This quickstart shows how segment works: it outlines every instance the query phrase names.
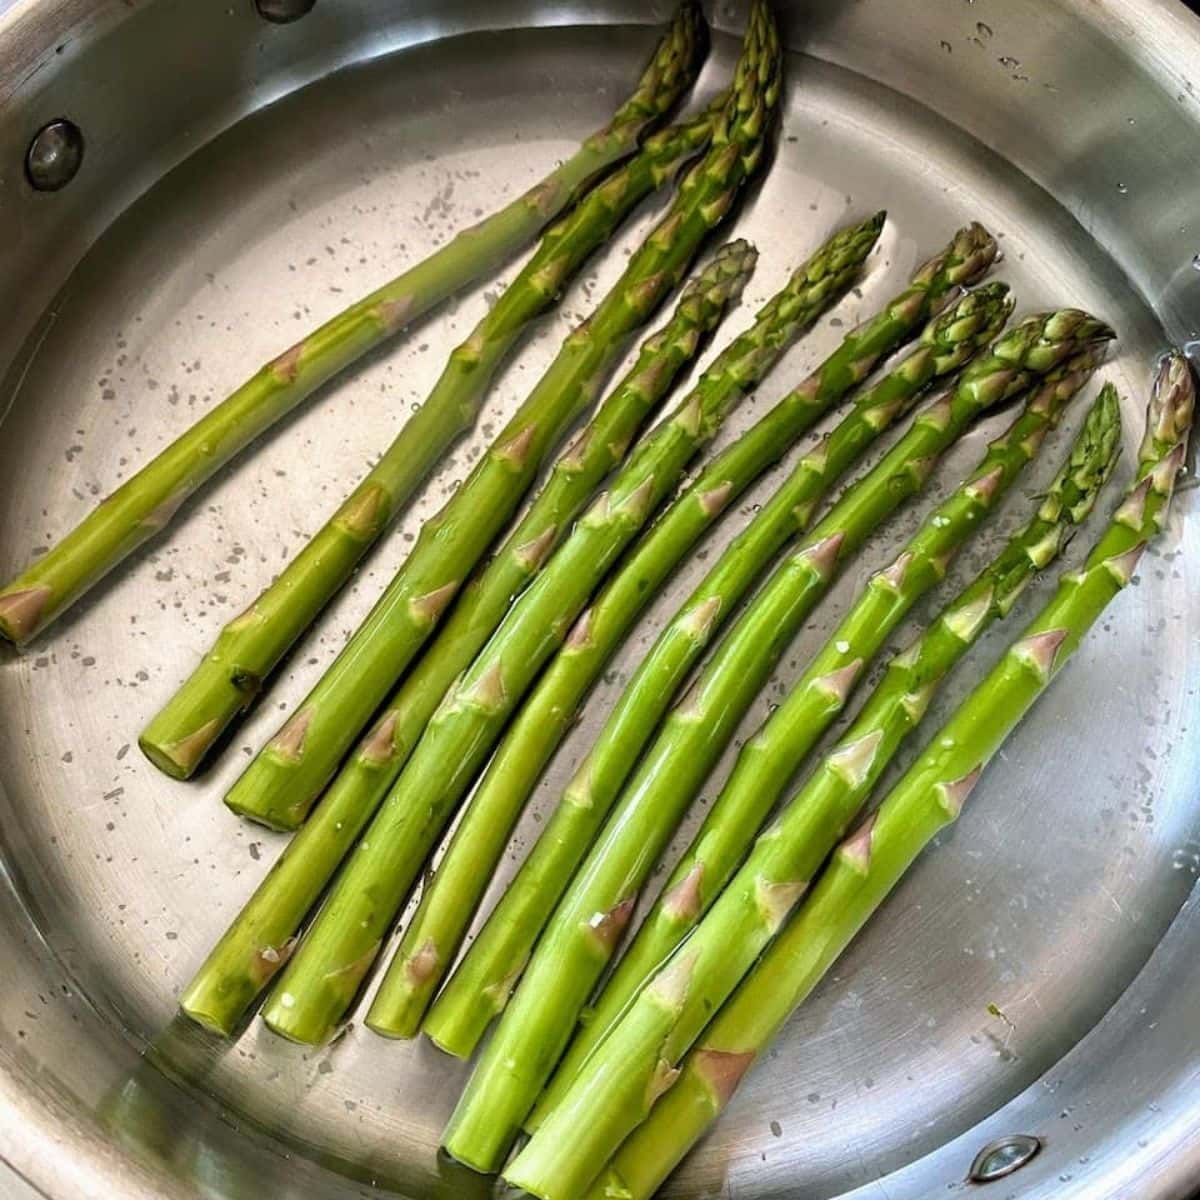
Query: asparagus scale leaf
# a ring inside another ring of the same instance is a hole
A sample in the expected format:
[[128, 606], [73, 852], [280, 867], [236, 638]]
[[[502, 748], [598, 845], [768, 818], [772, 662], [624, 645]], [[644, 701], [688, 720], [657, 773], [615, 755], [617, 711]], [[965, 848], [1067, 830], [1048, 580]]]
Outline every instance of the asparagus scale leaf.
[[[432, 690], [440, 697], [473, 657], [476, 640], [482, 644], [517, 592], [543, 567], [559, 538], [610, 469], [626, 452], [639, 427], [700, 353], [706, 339], [727, 312], [753, 263], [753, 255], [739, 245], [722, 253], [686, 287], [671, 320], [643, 343], [633, 368], [603, 402], [596, 415], [557, 462], [547, 483], [485, 571], [466, 589], [433, 646], [409, 679], [421, 686], [395, 714], [396, 723], [416, 705], [428, 704]], [[259, 992], [288, 955], [301, 921], [320, 895], [339, 861], [356, 839], [369, 811], [361, 797], [389, 761], [397, 735], [385, 719], [362, 747], [313, 818], [300, 830], [187, 988], [180, 1005], [192, 1018], [222, 1033], [231, 1033]], [[728, 294], [726, 305], [714, 302]]]
[[779, 101], [781, 61], [777, 30], [768, 9], [756, 3], [727, 104], [717, 121], [709, 152], [687, 172], [669, 212], [633, 254], [619, 281], [564, 346], [498, 442], [473, 471], [440, 514], [425, 524], [414, 550], [355, 634], [278, 734], [260, 752], [225, 797], [233, 810], [276, 827], [294, 828], [301, 822], [345, 755], [427, 638], [489, 545], [509, 521], [548, 451], [594, 397], [604, 376], [623, 351], [629, 335], [645, 323], [680, 280], [709, 234], [729, 215], [744, 182], [760, 163]]
[[1145, 547], [1162, 531], [1193, 419], [1195, 392], [1186, 359], [1178, 353], [1166, 357], [1157, 375], [1134, 482], [1080, 570], [1066, 572], [1054, 596], [976, 689], [969, 694], [879, 806], [842, 842], [811, 893], [684, 1060], [678, 1078], [617, 1153], [586, 1195], [586, 1200], [647, 1200], [726, 1106], [747, 1071], [790, 1016], [806, 998], [929, 842], [958, 816], [991, 759], [1057, 675], [1101, 614], [1133, 577]]
[[331, 517], [247, 610], [228, 623], [195, 669], [143, 732], [138, 742], [151, 761], [173, 777], [189, 778], [237, 715], [249, 708], [284, 655], [349, 579], [357, 564], [400, 512], [433, 463], [453, 440], [473, 425], [504, 358], [538, 316], [554, 304], [566, 284], [643, 197], [662, 185], [679, 165], [699, 152], [711, 138], [717, 111], [711, 109], [698, 117], [651, 136], [637, 155], [585, 195], [571, 212], [546, 232], [532, 257], [470, 334], [449, 356], [445, 369], [424, 404]]
[[1035, 572], [1057, 556], [1070, 530], [1089, 513], [1121, 449], [1119, 403], [1114, 389], [1106, 388], [1089, 414], [1081, 434], [1037, 515], [904, 655], [899, 656], [851, 730], [826, 757], [810, 781], [778, 814], [726, 887], [726, 875], [710, 877], [704, 854], [696, 852], [684, 886], [652, 914], [650, 935], [630, 949], [666, 946], [666, 954], [640, 978], [629, 975], [604, 991], [595, 1018], [571, 1050], [541, 1104], [545, 1111], [535, 1135], [505, 1174], [508, 1181], [548, 1200], [581, 1196], [622, 1142], [647, 1116], [687, 1050], [783, 924], [908, 731], [924, 713], [940, 681], [983, 631], [1008, 608]]
[[[606, 126], [587, 138], [573, 155], [522, 196], [460, 234], [435, 253], [337, 315], [271, 361], [113, 493], [43, 557], [0, 590], [0, 635], [20, 645], [32, 638], [138, 546], [162, 530], [189, 496], [236, 454], [309, 396], [317, 387], [463, 287], [489, 273], [526, 244], [600, 174], [633, 152], [642, 136], [675, 106], [695, 80], [708, 42], [699, 3], [684, 1], [633, 92]], [[421, 475], [442, 451], [435, 439], [444, 417], [422, 410], [411, 419], [413, 454], [428, 457]]]
[[[513, 722], [472, 799], [415, 921], [440, 948], [436, 978], [453, 958], [514, 823], [544, 767], [570, 727], [588, 691], [648, 603], [683, 558], [740, 493], [789, 450], [809, 427], [955, 294], [987, 271], [996, 253], [996, 241], [977, 223], [959, 231], [949, 245], [916, 271], [908, 287], [846, 337], [830, 357], [731, 446], [708, 465], [631, 552], [628, 561], [586, 611]], [[443, 1050], [469, 1057], [492, 1018], [502, 1009], [537, 937], [607, 814], [606, 798], [616, 799], [622, 761], [631, 770], [639, 743], [619, 747], [608, 787], [591, 786], [591, 806], [561, 804], [424, 1022], [424, 1030]], [[810, 505], [798, 509], [772, 503], [755, 522], [755, 547], [742, 575], [746, 591], [773, 556], [811, 517]], [[968, 302], [971, 319], [958, 326], [951, 315], [926, 330], [919, 349], [926, 363], [934, 356], [939, 374], [966, 348], [967, 332], [982, 317], [984, 295], [992, 297], [991, 315], [1002, 324], [1007, 301], [995, 290]], [[806, 478], [804, 500], [810, 501], [847, 469], [860, 438], [848, 436], [829, 439], [824, 470]], [[863, 398], [852, 415], [860, 433], [900, 416]], [[395, 1013], [395, 1033], [411, 1031], [425, 998], [415, 995], [407, 1010]], [[916, 387], [921, 372], [909, 366], [899, 378]], [[718, 617], [732, 610], [741, 594], [731, 592]], [[425, 942], [406, 939], [402, 954]]]
[[481, 1171], [498, 1168], [567, 1043], [578, 1016], [628, 924], [636, 894], [707, 773], [787, 645], [830, 584], [839, 567], [879, 521], [926, 483], [934, 460], [982, 412], [1057, 369], [1068, 378], [1075, 374], [1064, 360], [1111, 335], [1100, 323], [1073, 309], [1029, 318], [968, 367], [952, 395], [923, 412], [882, 461], [834, 506], [772, 576], [728, 634], [683, 701], [671, 713], [614, 808], [603, 831], [550, 922], [498, 1028], [487, 1047], [451, 1119], [443, 1143], [450, 1154]]

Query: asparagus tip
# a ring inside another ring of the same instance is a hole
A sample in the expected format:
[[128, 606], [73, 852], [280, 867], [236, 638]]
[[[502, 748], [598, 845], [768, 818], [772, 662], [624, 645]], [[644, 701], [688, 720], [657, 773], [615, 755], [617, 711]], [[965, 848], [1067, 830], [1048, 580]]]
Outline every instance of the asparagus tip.
[[1175, 349], [1161, 360], [1153, 383], [1147, 425], [1147, 438], [1152, 437], [1165, 444], [1178, 440], [1191, 424], [1195, 403], [1195, 386], [1192, 371], [1186, 356]]

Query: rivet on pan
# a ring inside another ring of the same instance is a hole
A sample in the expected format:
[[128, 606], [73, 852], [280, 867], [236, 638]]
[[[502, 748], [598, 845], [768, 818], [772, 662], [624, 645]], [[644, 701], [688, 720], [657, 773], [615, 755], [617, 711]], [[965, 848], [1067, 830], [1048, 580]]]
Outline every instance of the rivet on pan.
[[1042, 1148], [1041, 1140], [1033, 1135], [1017, 1134], [995, 1140], [982, 1148], [973, 1162], [967, 1177], [969, 1182], [983, 1184], [1009, 1176], [1032, 1160]]
[[256, 9], [263, 18], [273, 23], [284, 24], [297, 20], [311, 11], [315, 4], [316, 0], [255, 0]]
[[47, 123], [33, 138], [26, 155], [26, 171], [30, 184], [38, 191], [57, 191], [72, 180], [80, 168], [84, 152], [84, 142], [82, 132], [72, 121], [61, 118]]

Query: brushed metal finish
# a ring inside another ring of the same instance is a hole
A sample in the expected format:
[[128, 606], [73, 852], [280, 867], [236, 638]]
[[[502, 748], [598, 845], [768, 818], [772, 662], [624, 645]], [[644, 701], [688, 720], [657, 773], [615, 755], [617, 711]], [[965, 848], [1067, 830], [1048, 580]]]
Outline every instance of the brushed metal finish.
[[[0, 574], [63, 532], [92, 502], [265, 358], [473, 216], [542, 175], [620, 96], [669, 3], [325, 0], [292, 26], [266, 25], [250, 5], [191, 0], [20, 0], [0, 14], [0, 224], [0, 376]], [[508, 367], [481, 422], [297, 653], [220, 764], [190, 786], [164, 780], [135, 751], [136, 732], [218, 628], [297, 547], [436, 376], [444, 348], [483, 311], [498, 282], [489, 280], [317, 398], [195, 500], [169, 539], [151, 545], [24, 654], [0, 656], [0, 955], [0, 1158], [48, 1197], [364, 1197], [384, 1188], [410, 1198], [489, 1196], [491, 1184], [436, 1157], [437, 1136], [466, 1072], [423, 1043], [384, 1043], [357, 1026], [331, 1047], [304, 1051], [253, 1025], [228, 1048], [173, 1017], [175, 995], [283, 843], [227, 814], [218, 798], [254, 748], [329, 661], [431, 513], [623, 257], [606, 254]], [[1181, 1200], [1200, 1176], [1200, 953], [1197, 684], [1199, 680], [1196, 492], [1185, 492], [1161, 547], [988, 777], [958, 827], [928, 854], [755, 1072], [718, 1128], [666, 1190], [666, 1195], [914, 1200], [960, 1192], [978, 1150], [1005, 1134], [1036, 1134], [1045, 1147], [1027, 1166], [983, 1194], [1027, 1200]], [[1168, 0], [812, 0], [781, 6], [791, 47], [786, 120], [776, 164], [735, 225], [764, 252], [738, 325], [832, 226], [884, 204], [892, 217], [865, 281], [781, 366], [734, 428], [743, 428], [968, 216], [997, 229], [1022, 310], [1070, 301], [1096, 309], [1123, 335], [1105, 374], [1126, 390], [1132, 442], [1151, 358], [1170, 340], [1200, 344], [1199, 107], [1186, 69], [1200, 59], [1200, 22]], [[512, 848], [515, 863], [657, 625], [705, 568], [694, 560], [644, 621], [556, 762]], [[30, 137], [61, 112], [82, 114], [89, 154], [73, 185], [56, 195], [34, 193], [21, 172]], [[915, 524], [915, 510], [890, 524], [799, 640], [774, 686], [794, 678], [861, 580]], [[954, 575], [961, 582], [1017, 521], [1077, 424], [1076, 412], [1024, 489]], [[943, 714], [998, 653], [1011, 630], [997, 630], [959, 674], [939, 708]], [[700, 90], [709, 94], [732, 62], [737, 42], [719, 35]], [[942, 489], [977, 455], [994, 422], [971, 436], [937, 477]], [[741, 527], [768, 481], [712, 537], [709, 555]], [[742, 8], [720, 3], [714, 22], [736, 30]], [[654, 214], [643, 211], [620, 238], [629, 247]]]

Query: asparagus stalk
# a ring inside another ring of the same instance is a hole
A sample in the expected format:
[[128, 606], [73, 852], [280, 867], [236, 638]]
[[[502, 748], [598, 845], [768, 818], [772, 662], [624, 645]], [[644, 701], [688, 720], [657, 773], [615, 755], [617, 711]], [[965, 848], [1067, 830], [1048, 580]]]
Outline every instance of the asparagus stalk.
[[[615, 806], [604, 829], [548, 925], [509, 1006], [456, 1109], [442, 1143], [452, 1156], [479, 1170], [497, 1170], [565, 1047], [582, 1007], [611, 956], [632, 913], [632, 901], [692, 798], [786, 647], [844, 563], [879, 521], [927, 481], [937, 454], [949, 446], [975, 417], [1059, 366], [1069, 380], [1082, 373], [1068, 360], [1109, 331], [1086, 315], [1068, 310], [1029, 318], [968, 367], [953, 394], [919, 414], [909, 431], [857, 486], [849, 490], [776, 571], [722, 643], [685, 698], [668, 717]], [[585, 802], [586, 796], [567, 795], [566, 803]]]
[[333, 788], [335, 792], [300, 831], [186, 989], [180, 1005], [194, 1020], [225, 1034], [231, 1033], [259, 992], [283, 960], [305, 914], [316, 901], [346, 849], [354, 843], [365, 819], [358, 797], [346, 812], [345, 793], [377, 788], [376, 776], [386, 769], [403, 728], [417, 710], [427, 708], [425, 720], [460, 672], [469, 664], [514, 597], [543, 566], [558, 539], [629, 444], [652, 409], [666, 396], [735, 300], [751, 268], [754, 256], [738, 245], [718, 254], [707, 268], [686, 287], [671, 321], [645, 341], [630, 373], [610, 393], [593, 420], [559, 460], [544, 488], [487, 569], [464, 591], [439, 636], [400, 691], [372, 739], [363, 745]]
[[[667, 883], [662, 898], [643, 925], [545, 1093], [533, 1122], [552, 1107], [585, 1061], [656, 968], [667, 960], [722, 890], [761, 825], [812, 747], [842, 712], [853, 689], [898, 624], [924, 594], [939, 583], [951, 563], [1037, 452], [1046, 433], [1055, 425], [1080, 380], [1074, 376], [1066, 384], [1044, 387], [1005, 433], [993, 443], [968, 479], [929, 515], [891, 564], [873, 575], [842, 620], [814, 656], [786, 698], [742, 748], [732, 774]], [[1102, 404], [1086, 428], [1082, 452], [1092, 460], [1111, 454], [1120, 434], [1114, 398]]]
[[[505, 761], [497, 758], [459, 826], [420, 905], [372, 1009], [372, 1026], [397, 1036], [413, 1036], [448, 963], [452, 961], [519, 811], [520, 793], [505, 785]], [[956, 369], [997, 333], [1012, 310], [1007, 287], [997, 284], [966, 296], [927, 327], [915, 352], [878, 383], [860, 393], [852, 411], [796, 473], [794, 486], [785, 486], [772, 501], [761, 523], [770, 525], [781, 543], [804, 511], [812, 511], [817, 499], [916, 398], [934, 379]], [[431, 959], [427, 946], [436, 952], [437, 966], [415, 979], [415, 964]], [[691, 638], [677, 646], [680, 659], [690, 659], [697, 640]], [[388, 987], [402, 970], [406, 982]], [[687, 668], [684, 662], [675, 665], [677, 675]], [[658, 678], [665, 668], [656, 661]]]
[[[989, 269], [997, 243], [977, 224], [959, 231], [950, 244], [916, 272], [909, 286], [866, 323], [849, 333], [830, 357], [727, 450], [715, 458], [633, 551], [628, 561], [580, 619], [575, 632], [549, 667], [506, 735], [463, 818], [462, 831], [439, 867], [439, 878], [469, 875], [475, 850], [458, 851], [457, 845], [478, 848], [479, 873], [486, 877], [502, 851], [508, 828], [532, 791], [540, 773], [569, 728], [588, 691], [647, 604], [682, 559], [740, 493], [789, 450], [812, 423], [870, 371], [886, 353], [903, 343], [962, 284], [972, 282]], [[503, 1006], [537, 936], [607, 813], [597, 787], [592, 788], [593, 806], [560, 805], [519, 872], [426, 1019], [424, 1029], [441, 1048], [462, 1057], [469, 1057], [490, 1021]], [[761, 567], [796, 533], [799, 514], [771, 507], [755, 524], [763, 532]], [[462, 924], [468, 923], [480, 892], [464, 898]], [[444, 962], [452, 959], [458, 942], [447, 942]], [[830, 462], [831, 481], [845, 466]], [[461, 856], [468, 858], [465, 868], [455, 867]], [[615, 784], [603, 793], [615, 797]]]
[[[1058, 554], [1070, 529], [1088, 514], [1120, 451], [1120, 414], [1116, 390], [1106, 386], [1090, 414], [1068, 460], [1035, 518], [952, 604], [907, 654], [899, 656], [851, 730], [762, 836], [726, 888], [733, 867], [711, 872], [703, 837], [689, 856], [693, 864], [664, 904], [658, 906], [633, 947], [641, 973], [618, 970], [590, 1021], [572, 1047], [539, 1105], [542, 1115], [536, 1134], [504, 1175], [509, 1182], [548, 1200], [580, 1197], [624, 1140], [646, 1117], [686, 1051], [776, 934], [872, 788], [906, 732], [916, 725], [949, 669], [990, 624], [1007, 610], [1026, 583]], [[1009, 437], [1002, 452], [991, 451], [972, 478], [982, 482], [1007, 459], [1019, 470], [1019, 438]], [[779, 738], [797, 726], [772, 729], [770, 724], [750, 745], [783, 749]], [[952, 501], [941, 506], [942, 513], [973, 521], [982, 515]], [[725, 793], [747, 785], [740, 761]], [[722, 801], [726, 817], [741, 818]]]
[[985, 679], [959, 707], [885, 799], [840, 846], [812, 893], [709, 1027], [686, 1061], [676, 1082], [619, 1151], [587, 1196], [589, 1200], [647, 1200], [725, 1107], [746, 1071], [829, 969], [930, 840], [957, 817], [989, 761], [1048, 686], [1111, 601], [1131, 580], [1145, 547], [1163, 528], [1194, 412], [1194, 390], [1185, 358], [1177, 353], [1164, 360], [1156, 381], [1134, 484], [1080, 570], [1065, 574], [1055, 595]]
[[[435, 253], [336, 316], [270, 362], [112, 494], [43, 557], [0, 591], [0, 635], [20, 645], [30, 639], [138, 546], [165, 527], [185, 500], [226, 462], [330, 378], [457, 291], [490, 272], [534, 238], [540, 229], [570, 204], [589, 182], [634, 151], [643, 135], [663, 118], [689, 89], [698, 72], [707, 44], [702, 14], [696, 0], [684, 0], [634, 91], [606, 126], [587, 138], [573, 155], [522, 196], [460, 234]], [[426, 406], [408, 422], [412, 475], [419, 481], [459, 429], [458, 414]]]
[[351, 576], [357, 564], [400, 511], [432, 462], [426, 451], [439, 455], [449, 441], [475, 422], [495, 375], [507, 354], [536, 318], [553, 304], [567, 282], [646, 194], [661, 186], [685, 160], [697, 154], [709, 140], [720, 109], [711, 108], [697, 118], [649, 137], [641, 151], [582, 199], [575, 209], [547, 232], [530, 260], [464, 342], [453, 351], [423, 410], [450, 414], [440, 432], [415, 452], [410, 421], [335, 513], [246, 611], [227, 624], [197, 667], [142, 733], [138, 743], [153, 763], [175, 778], [190, 777], [235, 717], [249, 708], [284, 655]]
[[427, 637], [469, 572], [512, 515], [548, 449], [594, 395], [605, 370], [621, 355], [627, 336], [646, 321], [679, 280], [707, 236], [730, 212], [740, 188], [761, 162], [779, 100], [781, 59], [776, 26], [763, 0], [756, 0], [727, 106], [718, 119], [709, 153], [686, 175], [671, 210], [631, 258], [619, 282], [567, 342], [496, 446], [474, 470], [439, 516], [426, 523], [413, 552], [349, 643], [282, 729], [257, 756], [225, 798], [233, 810], [279, 828], [299, 825], [343, 757]]
[[[747, 335], [722, 353], [670, 419], [648, 436], [539, 577], [518, 600], [485, 648], [447, 695], [405, 769], [370, 826], [287, 972], [264, 1014], [271, 1027], [300, 1041], [320, 1040], [328, 1035], [349, 1005], [412, 881], [515, 706], [561, 641], [598, 582], [668, 494], [691, 457], [742, 399], [760, 368], [764, 352], [759, 338]], [[871, 222], [836, 236], [809, 265], [809, 287], [797, 301], [815, 314], [851, 280], [878, 230]]]

